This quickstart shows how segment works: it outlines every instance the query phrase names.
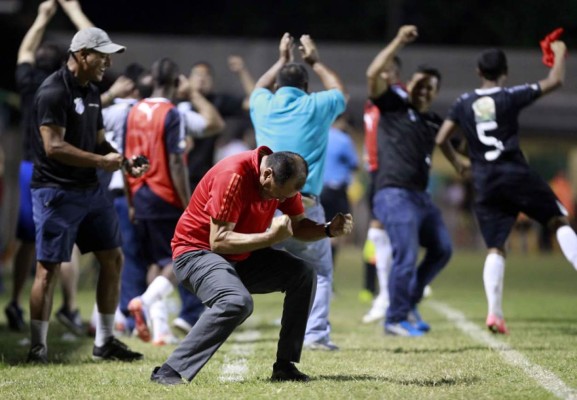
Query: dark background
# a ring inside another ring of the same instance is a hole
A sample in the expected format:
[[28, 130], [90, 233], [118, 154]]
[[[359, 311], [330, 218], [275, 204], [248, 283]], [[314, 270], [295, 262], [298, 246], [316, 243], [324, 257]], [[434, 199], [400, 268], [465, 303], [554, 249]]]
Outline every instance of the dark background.
[[[207, 37], [278, 38], [285, 30], [296, 36], [307, 32], [317, 39], [348, 42], [381, 43], [390, 40], [401, 24], [416, 24], [420, 30], [419, 44], [432, 45], [535, 47], [542, 37], [555, 28], [561, 26], [565, 28], [564, 38], [570, 50], [577, 34], [577, 0], [498, 0], [471, 0], [467, 1], [451, 0], [299, 0], [285, 1], [263, 0], [243, 1], [239, 0], [209, 1], [166, 0], [154, 1], [123, 0], [81, 0], [82, 9], [96, 25], [110, 32], [175, 34]], [[39, 1], [23, 0], [0, 0], [0, 4], [11, 4], [14, 12], [0, 14], [0, 46], [3, 56], [0, 60], [0, 88], [13, 90], [13, 69], [20, 40], [35, 18]], [[67, 18], [59, 11], [47, 29], [74, 30]]]

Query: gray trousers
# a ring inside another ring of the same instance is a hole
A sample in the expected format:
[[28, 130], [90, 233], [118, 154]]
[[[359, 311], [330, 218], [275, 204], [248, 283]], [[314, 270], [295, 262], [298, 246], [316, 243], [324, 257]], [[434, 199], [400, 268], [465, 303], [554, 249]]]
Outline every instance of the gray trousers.
[[277, 350], [277, 359], [295, 362], [300, 360], [307, 321], [316, 287], [316, 273], [305, 262], [284, 251], [267, 248], [253, 252], [249, 258], [243, 261], [233, 264], [216, 254], [209, 251], [197, 251], [184, 254], [174, 261], [174, 271], [178, 280], [182, 285], [200, 298], [207, 308], [193, 328], [165, 362], [187, 380], [191, 381], [238, 325], [251, 315], [253, 308], [252, 294], [261, 294], [275, 292], [285, 292], [280, 332]]

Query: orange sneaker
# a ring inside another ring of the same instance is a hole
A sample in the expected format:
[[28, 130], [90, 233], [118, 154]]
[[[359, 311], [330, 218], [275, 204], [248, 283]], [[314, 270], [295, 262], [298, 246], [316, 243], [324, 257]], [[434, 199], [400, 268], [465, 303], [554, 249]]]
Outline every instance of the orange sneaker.
[[486, 325], [491, 332], [495, 334], [509, 334], [509, 332], [505, 324], [505, 319], [494, 314], [489, 314], [487, 317], [486, 321]]
[[142, 301], [140, 297], [134, 297], [128, 304], [128, 309], [130, 313], [133, 317], [135, 321], [135, 327], [138, 337], [143, 341], [148, 343], [151, 339], [151, 335], [150, 330], [147, 324], [147, 312]]

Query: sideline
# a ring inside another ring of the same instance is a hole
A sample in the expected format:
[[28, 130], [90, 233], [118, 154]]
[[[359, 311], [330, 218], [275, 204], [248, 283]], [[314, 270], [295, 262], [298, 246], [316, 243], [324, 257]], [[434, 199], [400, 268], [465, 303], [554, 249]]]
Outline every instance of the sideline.
[[255, 342], [261, 337], [261, 333], [257, 330], [250, 329], [248, 330], [244, 330], [232, 334], [229, 340], [235, 342], [230, 349], [225, 355], [219, 378], [219, 382], [241, 382], [245, 380], [249, 370], [247, 358], [251, 356], [251, 354], [255, 352]]
[[524, 355], [517, 351], [507, 344], [495, 338], [495, 336], [467, 319], [463, 313], [450, 307], [444, 303], [433, 300], [427, 300], [426, 305], [444, 316], [462, 331], [468, 335], [477, 342], [488, 345], [491, 349], [495, 351], [509, 364], [522, 369], [524, 373], [532, 378], [542, 387], [560, 399], [571, 400], [577, 400], [577, 390], [568, 387], [563, 381], [550, 371], [538, 365], [531, 363]]

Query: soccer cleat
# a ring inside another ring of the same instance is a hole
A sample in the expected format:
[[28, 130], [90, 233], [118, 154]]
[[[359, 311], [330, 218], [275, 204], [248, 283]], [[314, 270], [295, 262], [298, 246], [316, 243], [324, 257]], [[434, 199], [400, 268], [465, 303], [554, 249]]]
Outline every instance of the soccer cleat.
[[394, 323], [385, 323], [385, 333], [388, 335], [407, 337], [419, 337], [424, 335], [423, 331], [419, 330], [408, 321], [406, 320]]
[[133, 317], [135, 322], [135, 328], [137, 335], [142, 341], [147, 342], [151, 341], [151, 333], [147, 323], [148, 320], [147, 315], [148, 313], [140, 297], [134, 297], [128, 304], [128, 309], [130, 313]]
[[273, 365], [273, 370], [271, 378], [271, 381], [276, 382], [291, 381], [306, 382], [310, 381], [310, 377], [307, 375], [299, 371], [293, 363], [284, 363], [280, 364], [278, 362]]
[[151, 375], [151, 381], [162, 385], [177, 385], [185, 383], [180, 375], [180, 374], [165, 364], [160, 367], [155, 367]]
[[129, 362], [143, 359], [143, 354], [136, 352], [130, 350], [127, 345], [117, 339], [112, 335], [103, 346], [93, 346], [93, 359], [98, 361], [105, 360], [125, 361]]
[[76, 336], [82, 336], [86, 334], [86, 330], [84, 326], [78, 309], [73, 311], [69, 311], [63, 306], [57, 311], [56, 316], [57, 320]]
[[189, 333], [193, 326], [185, 320], [183, 318], [177, 317], [179, 318], [175, 318], [172, 322], [172, 326], [180, 331], [185, 334]]
[[489, 314], [487, 317], [486, 321], [486, 325], [491, 332], [495, 334], [505, 334], [505, 335], [509, 334], [509, 332], [505, 324], [505, 319], [494, 314]]
[[336, 351], [340, 350], [339, 347], [329, 340], [330, 341], [318, 341], [314, 342], [304, 343], [303, 347], [308, 350], [332, 351]]
[[12, 331], [21, 332], [25, 330], [26, 326], [23, 316], [23, 310], [13, 301], [6, 306], [4, 311], [8, 322], [9, 329]]
[[27, 361], [28, 363], [47, 364], [48, 362], [47, 352], [47, 348], [43, 345], [42, 344], [38, 344], [33, 346], [32, 346], [28, 354]]
[[415, 328], [423, 332], [427, 332], [430, 331], [430, 325], [423, 320], [418, 311], [416, 307], [414, 308], [409, 313], [407, 319]]

